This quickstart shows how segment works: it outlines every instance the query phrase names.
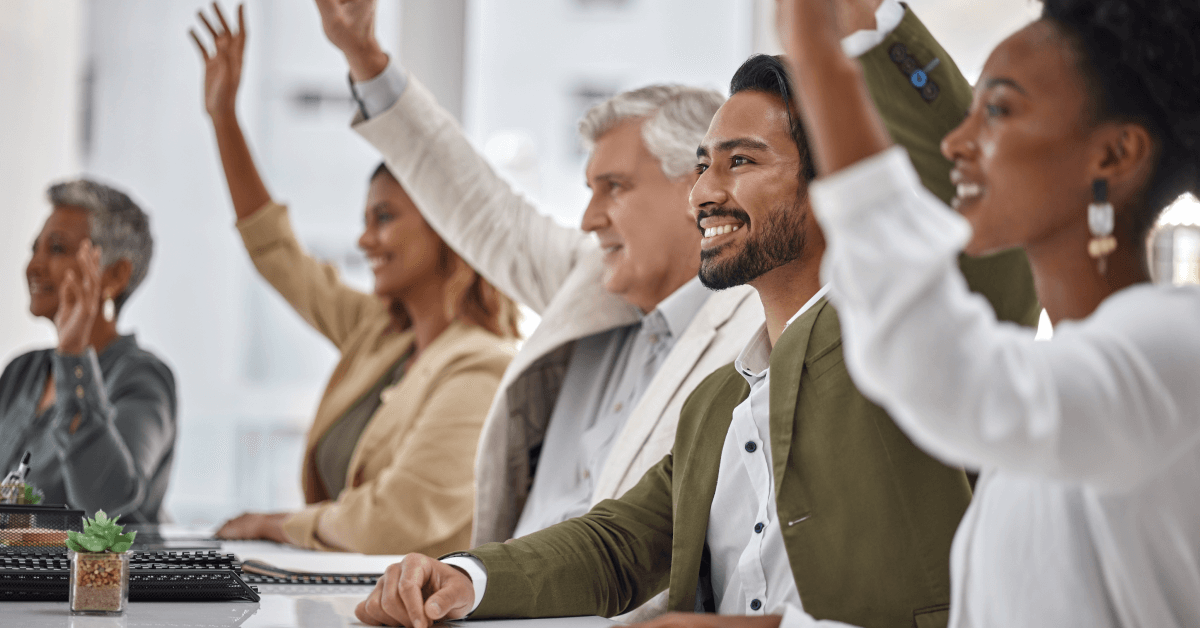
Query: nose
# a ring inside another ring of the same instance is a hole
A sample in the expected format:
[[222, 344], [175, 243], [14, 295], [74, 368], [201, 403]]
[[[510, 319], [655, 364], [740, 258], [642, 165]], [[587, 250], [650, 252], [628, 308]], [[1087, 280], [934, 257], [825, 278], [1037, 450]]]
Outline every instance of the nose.
[[699, 175], [689, 194], [689, 214], [693, 220], [697, 220], [700, 210], [710, 207], [720, 206], [728, 202], [730, 197], [726, 188], [714, 169], [710, 167]]
[[375, 244], [376, 240], [373, 229], [369, 226], [364, 228], [364, 229], [358, 240], [358, 246], [360, 250], [367, 251]]
[[978, 131], [977, 114], [971, 113], [964, 119], [962, 123], [943, 138], [940, 146], [943, 156], [953, 162], [963, 159], [972, 159], [976, 157], [978, 152]]
[[586, 232], [594, 232], [609, 226], [611, 222], [609, 218], [607, 210], [608, 206], [607, 195], [598, 190], [594, 191], [581, 220], [581, 229]]

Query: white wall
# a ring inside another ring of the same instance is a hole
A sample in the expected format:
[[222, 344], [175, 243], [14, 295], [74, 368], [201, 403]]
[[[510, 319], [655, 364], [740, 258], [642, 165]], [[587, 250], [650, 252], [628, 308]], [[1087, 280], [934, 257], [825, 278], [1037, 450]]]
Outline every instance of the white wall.
[[21, 351], [48, 346], [55, 339], [51, 322], [33, 319], [28, 312], [28, 293], [24, 271], [33, 239], [50, 211], [43, 194], [50, 182], [75, 175], [78, 171], [79, 89], [82, 73], [84, 8], [82, 0], [0, 0], [0, 296], [0, 359], [6, 364]]

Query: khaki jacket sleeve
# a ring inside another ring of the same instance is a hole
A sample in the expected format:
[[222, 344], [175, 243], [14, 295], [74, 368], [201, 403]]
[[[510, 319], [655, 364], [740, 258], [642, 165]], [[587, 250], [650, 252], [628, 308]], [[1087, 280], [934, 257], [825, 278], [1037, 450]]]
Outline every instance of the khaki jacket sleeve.
[[586, 514], [514, 541], [483, 545], [470, 553], [483, 562], [488, 574], [488, 588], [472, 617], [546, 617], [592, 615], [613, 616], [640, 606], [668, 586], [672, 544], [672, 456], [668, 455], [648, 472], [638, 484], [619, 499], [602, 501]]
[[[440, 373], [406, 434], [394, 441], [398, 446], [391, 453], [391, 463], [375, 477], [355, 487], [343, 490], [336, 501], [325, 501], [306, 508], [285, 521], [284, 530], [298, 545], [315, 549], [380, 554], [450, 551], [443, 546], [456, 533], [465, 539], [471, 522], [474, 497], [474, 459], [482, 425], [509, 356], [498, 351], [485, 355], [474, 355], [456, 360]], [[379, 409], [379, 413], [400, 411], [414, 400], [393, 398]]]
[[237, 227], [252, 261], [259, 272], [307, 322], [341, 349], [352, 332], [365, 316], [376, 313], [384, 305], [377, 297], [352, 289], [339, 280], [336, 269], [332, 265], [319, 262], [303, 250], [291, 227], [286, 207], [272, 202], [237, 223]]
[[381, 152], [388, 165], [433, 229], [466, 261], [498, 289], [541, 314], [576, 264], [577, 258], [590, 244], [589, 236], [579, 229], [561, 226], [551, 217], [543, 214], [499, 176], [469, 142], [452, 116], [438, 105], [426, 88], [412, 75], [399, 101], [380, 116], [355, 122], [354, 129]]
[[[970, 106], [972, 95], [972, 88], [951, 58], [910, 9], [906, 9], [901, 23], [883, 42], [859, 58], [870, 93], [894, 141], [905, 147], [926, 188], [948, 204], [956, 193], [949, 176], [952, 165], [941, 153], [941, 140], [962, 122]], [[960, 256], [960, 267], [971, 290], [987, 297], [999, 319], [1036, 327], [1042, 309], [1036, 297], [1031, 270], [1023, 251], [1015, 249], [981, 257]], [[927, 96], [931, 87], [937, 94], [929, 100], [914, 86], [904, 68], [908, 56], [918, 68], [926, 67], [936, 58], [939, 64], [928, 74], [929, 83], [923, 90]]]

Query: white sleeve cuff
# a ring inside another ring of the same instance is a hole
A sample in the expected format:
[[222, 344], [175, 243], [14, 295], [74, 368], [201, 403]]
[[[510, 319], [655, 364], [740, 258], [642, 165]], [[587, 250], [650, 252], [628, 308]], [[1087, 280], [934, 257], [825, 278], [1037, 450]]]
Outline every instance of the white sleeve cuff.
[[880, 205], [886, 205], [908, 196], [921, 187], [920, 179], [905, 149], [897, 144], [887, 149], [813, 182], [809, 191], [813, 209], [820, 221], [842, 222], [865, 210], [872, 211]]
[[441, 562], [464, 570], [472, 581], [475, 598], [468, 615], [477, 609], [483, 598], [486, 589], [487, 577], [486, 569], [480, 560], [472, 556], [459, 555], [445, 558]]
[[401, 64], [394, 59], [390, 59], [386, 68], [378, 76], [362, 82], [352, 82], [352, 91], [360, 106], [362, 112], [367, 119], [378, 116], [396, 104], [407, 87], [408, 81], [407, 72]]
[[884, 0], [875, 13], [876, 25], [875, 30], [861, 30], [849, 35], [842, 40], [843, 51], [849, 57], [854, 58], [859, 57], [878, 45], [898, 27], [903, 18], [905, 11], [899, 0]]

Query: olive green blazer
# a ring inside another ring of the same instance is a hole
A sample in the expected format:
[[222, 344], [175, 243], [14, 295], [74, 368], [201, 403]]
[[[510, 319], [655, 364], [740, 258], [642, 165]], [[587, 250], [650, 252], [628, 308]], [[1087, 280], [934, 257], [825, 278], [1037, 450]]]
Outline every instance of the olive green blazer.
[[[949, 605], [949, 550], [954, 533], [971, 497], [964, 471], [946, 467], [917, 449], [879, 406], [866, 399], [852, 383], [843, 361], [840, 328], [834, 307], [821, 300], [785, 330], [771, 353], [770, 433], [778, 518], [804, 610], [818, 619], [832, 619], [863, 627], [945, 627]], [[586, 515], [510, 543], [485, 545], [472, 552], [488, 570], [488, 587], [474, 617], [614, 615], [632, 610], [669, 586], [668, 609], [682, 611], [708, 609], [707, 529], [723, 445], [735, 407], [749, 395], [749, 385], [730, 365], [717, 370], [698, 386], [683, 407], [673, 451], [619, 499], [603, 501]], [[896, 141], [908, 148], [927, 185], [945, 199], [953, 193], [947, 176], [950, 166], [937, 149], [941, 138], [961, 120], [971, 97], [970, 88], [950, 59], [910, 11], [889, 39], [860, 59], [871, 91]], [[983, 259], [963, 259], [964, 272], [973, 288], [989, 299], [1002, 319], [1035, 324], [1039, 310], [1024, 254], [1011, 252]], [[896, 42], [921, 65], [936, 57], [941, 63], [928, 74], [938, 91], [933, 99], [912, 85], [910, 74], [893, 57]]]

